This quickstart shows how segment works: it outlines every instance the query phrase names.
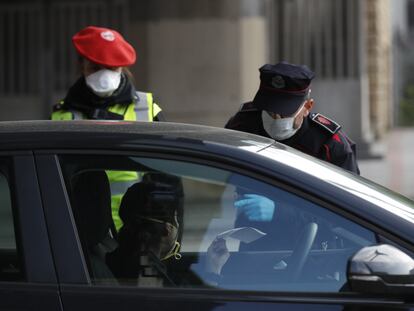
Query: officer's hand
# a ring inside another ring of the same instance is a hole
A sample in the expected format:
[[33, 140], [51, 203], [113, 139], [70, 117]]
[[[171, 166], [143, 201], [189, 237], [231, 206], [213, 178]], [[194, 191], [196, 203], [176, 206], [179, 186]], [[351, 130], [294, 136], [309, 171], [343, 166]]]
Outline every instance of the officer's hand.
[[275, 208], [275, 205], [273, 201], [263, 196], [254, 194], [244, 194], [240, 199], [234, 202], [234, 206], [237, 208], [240, 213], [244, 213], [248, 219], [248, 220], [253, 221], [262, 221], [267, 222], [272, 220]]

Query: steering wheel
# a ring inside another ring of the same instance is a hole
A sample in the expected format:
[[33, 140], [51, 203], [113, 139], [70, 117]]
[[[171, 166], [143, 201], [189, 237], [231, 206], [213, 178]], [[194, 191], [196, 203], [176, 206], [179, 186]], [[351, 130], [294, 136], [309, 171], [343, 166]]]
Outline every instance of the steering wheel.
[[304, 228], [295, 247], [292, 252], [292, 254], [288, 263], [287, 272], [288, 270], [289, 279], [294, 282], [297, 281], [302, 272], [305, 263], [307, 259], [316, 236], [318, 229], [318, 225], [314, 222], [309, 222]]

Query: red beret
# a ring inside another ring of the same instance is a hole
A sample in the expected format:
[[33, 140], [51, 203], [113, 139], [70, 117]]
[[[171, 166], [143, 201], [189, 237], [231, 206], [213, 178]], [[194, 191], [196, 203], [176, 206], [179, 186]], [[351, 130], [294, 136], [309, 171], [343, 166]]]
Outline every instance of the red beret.
[[136, 53], [133, 47], [123, 38], [121, 34], [116, 31], [111, 29], [92, 26], [88, 26], [74, 35], [72, 41], [78, 53], [85, 58], [94, 63], [108, 67], [119, 67], [128, 66], [134, 64], [136, 60]]

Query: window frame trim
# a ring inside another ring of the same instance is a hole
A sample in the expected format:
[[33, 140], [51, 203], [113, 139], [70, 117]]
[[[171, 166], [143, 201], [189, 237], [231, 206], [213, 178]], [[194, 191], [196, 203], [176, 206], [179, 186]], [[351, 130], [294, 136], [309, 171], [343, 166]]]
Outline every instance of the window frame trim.
[[29, 151], [20, 151], [12, 152], [0, 152], [1, 161], [7, 166], [9, 176], [5, 176], [9, 186], [13, 219], [14, 231], [16, 242], [16, 248], [19, 253], [22, 268], [23, 280], [19, 281], [0, 281], [0, 286], [6, 286], [6, 284], [13, 284], [17, 286], [32, 287], [37, 283], [49, 284], [53, 286], [57, 286], [57, 279], [50, 247], [49, 237], [45, 220], [35, 164], [34, 160], [33, 153]]

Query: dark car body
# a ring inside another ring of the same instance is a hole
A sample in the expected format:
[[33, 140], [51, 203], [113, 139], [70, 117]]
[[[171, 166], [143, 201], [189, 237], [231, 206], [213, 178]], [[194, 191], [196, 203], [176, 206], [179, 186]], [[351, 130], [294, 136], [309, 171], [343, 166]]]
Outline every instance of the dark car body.
[[[95, 282], [85, 247], [76, 212], [72, 209], [74, 193], [70, 189], [70, 173], [86, 168], [107, 170], [110, 166], [121, 171], [139, 162], [140, 167], [153, 165], [172, 174], [191, 177], [190, 186], [185, 182], [191, 200], [197, 200], [197, 212], [191, 222], [185, 222], [184, 238], [202, 229], [192, 226], [195, 219], [211, 208], [210, 201], [217, 189], [224, 191], [230, 185], [242, 186], [243, 182], [233, 182], [233, 176], [254, 184], [251, 189], [262, 188], [267, 195], [273, 188], [297, 202], [305, 202], [328, 217], [336, 217], [351, 227], [352, 234], [337, 225], [325, 227], [336, 230], [335, 239], [354, 242], [362, 247], [372, 236], [376, 243], [393, 245], [411, 256], [414, 252], [414, 215], [413, 202], [369, 181], [317, 160], [269, 139], [244, 133], [205, 126], [166, 123], [83, 121], [54, 122], [50, 121], [0, 122], [0, 164], [3, 186], [0, 193], [3, 206], [9, 206], [12, 211], [4, 214], [3, 221], [10, 220], [3, 228], [0, 247], [0, 309], [9, 310], [409, 310], [414, 308], [413, 291], [398, 294], [359, 292], [353, 291], [337, 268], [324, 273], [309, 271], [333, 262], [322, 257], [330, 251], [345, 267], [351, 253], [338, 246], [330, 248], [331, 243], [322, 239], [311, 249], [303, 268], [307, 274], [298, 286], [291, 282], [274, 284], [266, 278], [266, 270], [260, 278], [260, 266], [248, 272], [250, 282], [238, 277], [250, 268], [236, 265], [228, 282], [221, 286], [193, 286], [190, 280], [187, 286], [167, 287], [149, 287]], [[207, 252], [202, 240], [208, 233], [193, 236], [201, 239], [194, 250], [189, 245], [188, 257], [192, 265]], [[257, 248], [246, 255], [253, 256], [260, 253], [259, 264], [266, 265], [267, 255], [274, 251]], [[210, 173], [213, 181], [201, 196], [199, 188], [190, 193], [192, 187], [202, 187]], [[186, 168], [191, 167], [208, 168], [197, 173]], [[277, 256], [288, 256], [292, 252], [276, 251]], [[360, 227], [367, 236], [355, 237]], [[202, 227], [205, 233], [211, 228], [211, 223]], [[183, 250], [183, 263], [187, 256]], [[231, 172], [223, 178], [223, 172]], [[349, 250], [356, 250], [353, 245]]]

